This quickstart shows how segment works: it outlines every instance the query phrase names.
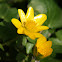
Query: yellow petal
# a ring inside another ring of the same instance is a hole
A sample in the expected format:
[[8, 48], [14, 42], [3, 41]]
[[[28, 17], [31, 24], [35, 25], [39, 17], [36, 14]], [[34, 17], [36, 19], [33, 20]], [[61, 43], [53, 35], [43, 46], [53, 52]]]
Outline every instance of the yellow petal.
[[36, 38], [42, 37], [43, 35], [39, 33], [33, 33]]
[[47, 17], [45, 14], [40, 14], [36, 16], [35, 15], [34, 20], [37, 24], [37, 25], [41, 25], [46, 21]]
[[26, 17], [28, 21], [34, 19], [34, 11], [32, 7], [29, 7], [26, 14]]
[[39, 26], [36, 28], [40, 31], [49, 29], [49, 27], [45, 26]]
[[25, 35], [26, 35], [32, 39], [33, 39], [34, 41], [35, 37], [33, 33], [31, 33], [25, 29], [24, 30]]
[[46, 43], [45, 41], [44, 47], [51, 47], [52, 45], [52, 41], [47, 41]]
[[11, 18], [11, 21], [16, 28], [20, 28], [21, 26], [21, 22], [17, 19], [13, 18], [12, 20]]
[[50, 48], [52, 45], [52, 41], [47, 41], [41, 45], [40, 48]]
[[19, 29], [18, 27], [17, 33], [20, 34], [24, 34], [24, 29], [25, 28], [21, 27]]
[[43, 56], [40, 58], [44, 58], [51, 55], [53, 50], [52, 48], [46, 48], [45, 50], [40, 52]]
[[46, 37], [42, 36], [38, 39], [37, 40], [36, 46], [37, 48], [41, 46], [43, 46], [41, 45], [47, 41]]
[[18, 14], [19, 12], [20, 19], [22, 23], [26, 22], [26, 19], [24, 11], [22, 9], [18, 9]]

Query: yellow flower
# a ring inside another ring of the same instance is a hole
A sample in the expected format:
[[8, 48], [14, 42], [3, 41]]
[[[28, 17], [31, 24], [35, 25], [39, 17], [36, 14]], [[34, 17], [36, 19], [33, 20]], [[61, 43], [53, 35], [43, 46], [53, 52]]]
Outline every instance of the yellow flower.
[[17, 29], [17, 33], [20, 34], [24, 34], [28, 36], [32, 39], [38, 38], [42, 36], [43, 35], [37, 32], [48, 29], [50, 29], [46, 26], [40, 26], [46, 21], [47, 17], [45, 14], [40, 14], [34, 17], [34, 11], [32, 7], [29, 7], [27, 11], [26, 16], [23, 10], [22, 9], [18, 9], [18, 11], [20, 18], [21, 21], [20, 21], [17, 19], [13, 18], [11, 21], [13, 24]]
[[47, 41], [47, 39], [43, 36], [41, 37], [37, 40], [37, 42], [35, 46], [37, 47], [37, 53], [40, 53], [42, 55], [41, 58], [44, 58], [50, 55], [51, 55], [51, 54], [53, 50], [51, 47], [52, 45], [52, 41]]

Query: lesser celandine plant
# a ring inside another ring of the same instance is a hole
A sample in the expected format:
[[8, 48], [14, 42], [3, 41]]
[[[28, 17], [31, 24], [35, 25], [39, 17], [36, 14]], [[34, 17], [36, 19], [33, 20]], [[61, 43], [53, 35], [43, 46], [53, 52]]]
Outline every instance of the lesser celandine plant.
[[[34, 17], [34, 11], [32, 7], [29, 7], [27, 11], [26, 16], [23, 10], [22, 9], [18, 9], [19, 16], [21, 21], [17, 20], [19, 19], [12, 18], [11, 23], [12, 21], [13, 25], [17, 28], [17, 33], [20, 34], [24, 34], [31, 38], [33, 40], [37, 38], [37, 41], [34, 48], [33, 53], [34, 56], [38, 56], [38, 52], [39, 53], [42, 55], [41, 58], [44, 58], [50, 55], [51, 55], [51, 54], [53, 50], [51, 47], [52, 46], [52, 42], [51, 41], [47, 41], [47, 39], [40, 33], [38, 32], [44, 30], [49, 29], [49, 27], [41, 25], [46, 21], [47, 17], [45, 14], [40, 14]], [[36, 46], [37, 50], [35, 52], [35, 48]], [[29, 47], [29, 46], [28, 45], [28, 47]], [[36, 52], [37, 52], [37, 53], [36, 54]]]
[[62, 8], [61, 4], [62, 4], [61, 0], [0, 0], [0, 62], [62, 62]]

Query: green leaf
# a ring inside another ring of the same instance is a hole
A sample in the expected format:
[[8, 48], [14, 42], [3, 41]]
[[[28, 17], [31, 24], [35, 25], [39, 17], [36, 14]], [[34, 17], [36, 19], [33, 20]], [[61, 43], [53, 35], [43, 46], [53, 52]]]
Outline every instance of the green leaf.
[[10, 8], [8, 4], [4, 3], [1, 3], [0, 6], [0, 18], [4, 20], [0, 22], [0, 38], [4, 40], [4, 41], [8, 41], [7, 40], [15, 38], [17, 36], [16, 29], [11, 22], [10, 22], [12, 18], [18, 18], [18, 16], [17, 9], [15, 8]]
[[0, 25], [0, 37], [3, 41], [7, 41], [12, 39], [18, 36], [17, 35], [16, 28], [11, 24], [13, 23], [3, 21], [3, 23], [4, 24]]
[[1, 44], [0, 43], [0, 48], [4, 51], [3, 45]]
[[35, 59], [32, 59], [31, 62], [35, 62]]
[[36, 43], [37, 39], [33, 40], [31, 38], [27, 37], [28, 41], [34, 44]]
[[23, 38], [22, 45], [25, 46], [26, 46], [27, 42], [27, 40], [25, 36], [23, 36]]
[[21, 2], [25, 0], [23, 0], [13, 0], [13, 2]]
[[58, 30], [56, 33], [57, 38], [62, 41], [62, 30]]
[[55, 45], [62, 45], [62, 41], [57, 38], [51, 38], [48, 40], [51, 40], [54, 46]]
[[23, 0], [0, 0], [0, 2], [4, 2], [8, 3], [8, 2], [12, 3], [15, 2], [13, 3], [25, 1]]
[[30, 43], [27, 43], [26, 46], [26, 53], [28, 54], [32, 52], [32, 47], [33, 49], [34, 44]]
[[18, 53], [16, 59], [18, 62], [23, 62], [23, 60], [24, 60], [26, 56], [22, 53]]
[[41, 58], [40, 62], [62, 62], [62, 60], [55, 59], [50, 57], [42, 59]]
[[0, 59], [1, 61], [1, 56]]
[[60, 45], [54, 45], [52, 46], [53, 50], [53, 53], [62, 53], [62, 46]]
[[12, 18], [18, 18], [18, 16], [17, 9], [15, 8], [10, 8], [9, 5], [4, 3], [5, 4], [1, 3], [0, 6], [0, 18], [7, 22], [10, 22]]
[[[16, 42], [16, 46], [19, 48], [22, 46], [23, 36], [22, 34], [21, 36], [17, 36]], [[21, 49], [22, 49], [22, 48], [21, 47]]]
[[3, 22], [0, 22], [1, 27], [2, 26], [5, 26]]
[[7, 3], [7, 0], [0, 0], [0, 2], [5, 2], [6, 1]]
[[15, 8], [9, 8], [8, 7], [7, 12], [4, 17], [6, 17], [4, 19], [5, 21], [10, 22], [12, 18], [18, 18], [18, 16], [17, 9]]
[[4, 19], [4, 17], [7, 12], [8, 6], [7, 4], [0, 4], [0, 18]]
[[54, 38], [50, 38], [49, 40], [53, 41], [52, 42], [52, 44], [53, 52], [58, 53], [62, 53], [62, 41], [58, 40], [60, 39]]
[[[47, 14], [47, 18], [48, 16], [46, 23], [45, 21], [45, 25], [46, 25], [51, 28], [57, 28], [62, 27], [62, 16], [61, 18], [62, 14], [62, 11], [59, 7], [54, 0], [31, 0], [28, 6], [32, 6], [33, 7], [35, 12], [34, 11], [35, 15], [40, 14]], [[35, 2], [36, 2], [36, 3], [35, 4]]]

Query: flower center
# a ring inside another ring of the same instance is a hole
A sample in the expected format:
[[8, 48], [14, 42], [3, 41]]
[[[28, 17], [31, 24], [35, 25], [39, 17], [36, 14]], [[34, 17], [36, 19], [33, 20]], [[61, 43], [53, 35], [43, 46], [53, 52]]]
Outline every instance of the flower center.
[[35, 32], [36, 26], [36, 25], [35, 21], [28, 21], [24, 23], [24, 26], [27, 30], [31, 32]]

